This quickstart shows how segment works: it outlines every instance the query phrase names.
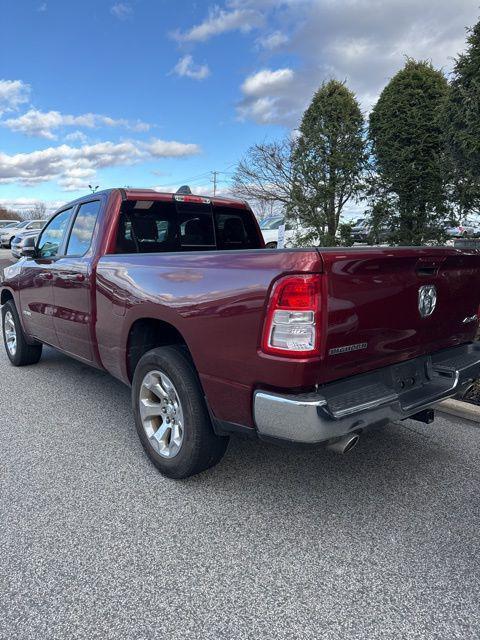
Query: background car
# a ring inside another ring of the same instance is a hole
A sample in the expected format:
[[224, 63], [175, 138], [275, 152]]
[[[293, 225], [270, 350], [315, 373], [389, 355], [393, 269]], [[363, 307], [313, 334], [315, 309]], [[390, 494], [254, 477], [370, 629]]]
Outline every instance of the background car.
[[[4, 223], [5, 224], [0, 224], [0, 236], [9, 229], [11, 229], [16, 228], [19, 222], [20, 221], [14, 221], [11, 220], [7, 221], [0, 221]], [[2, 245], [0, 242], [0, 249]]]
[[31, 230], [22, 232], [16, 235], [11, 242], [11, 251], [12, 257], [18, 259], [23, 256], [22, 251], [25, 245], [26, 244], [30, 244], [36, 240], [40, 234], [41, 230], [37, 229], [38, 230]]
[[14, 220], [9, 219], [5, 220], [0, 220], [0, 231], [8, 226], [15, 226], [18, 222], [18, 220]]
[[34, 230], [38, 230], [42, 229], [46, 222], [46, 220], [27, 220], [23, 221], [20, 221], [13, 226], [8, 226], [0, 230], [0, 247], [6, 247], [10, 249], [13, 238], [19, 233], [23, 231]]
[[448, 236], [460, 238], [461, 237], [472, 237], [480, 235], [480, 227], [479, 223], [472, 221], [466, 220], [461, 224], [447, 228], [446, 232]]
[[391, 233], [390, 228], [380, 225], [375, 231], [370, 221], [366, 218], [359, 218], [353, 225], [351, 231], [351, 235], [354, 242], [365, 243], [380, 243], [387, 242]]
[[[279, 231], [280, 226], [285, 223], [285, 218], [282, 216], [271, 216], [260, 221], [259, 225], [265, 242], [266, 248], [277, 248]], [[294, 247], [294, 240], [297, 233], [305, 233], [308, 231], [301, 227], [294, 227], [291, 222], [287, 222], [285, 228], [285, 236], [284, 247]]]

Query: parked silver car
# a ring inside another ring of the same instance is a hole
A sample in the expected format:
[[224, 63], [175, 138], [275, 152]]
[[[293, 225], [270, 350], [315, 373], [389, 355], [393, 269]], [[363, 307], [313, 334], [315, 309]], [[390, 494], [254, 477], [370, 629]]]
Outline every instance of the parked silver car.
[[464, 237], [478, 237], [480, 234], [480, 227], [478, 222], [469, 220], [465, 220], [463, 223], [447, 228], [446, 232], [449, 237], [459, 238]]
[[4, 229], [8, 226], [15, 226], [18, 222], [18, 220], [13, 220], [9, 219], [5, 220], [1, 219], [3, 220], [0, 220], [0, 231]]
[[24, 221], [20, 221], [12, 226], [8, 225], [4, 229], [0, 229], [0, 247], [6, 247], [10, 249], [13, 238], [20, 233], [24, 231], [35, 230], [41, 230], [45, 224], [47, 220], [28, 220]]
[[11, 253], [13, 258], [18, 259], [23, 256], [23, 248], [27, 245], [32, 246], [40, 234], [40, 230], [36, 230], [24, 231], [14, 237], [14, 238], [11, 242]]

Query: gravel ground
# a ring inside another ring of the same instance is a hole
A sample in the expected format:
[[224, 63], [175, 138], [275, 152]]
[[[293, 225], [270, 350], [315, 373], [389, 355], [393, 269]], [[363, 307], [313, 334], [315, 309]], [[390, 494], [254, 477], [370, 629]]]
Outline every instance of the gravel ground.
[[47, 348], [38, 366], [13, 369], [0, 349], [0, 636], [1, 640], [100, 639], [183, 639], [304, 638], [334, 640], [418, 639], [467, 640], [480, 638], [479, 585], [479, 533], [480, 427], [443, 417], [428, 427], [411, 421], [366, 434], [354, 451], [344, 458], [322, 450], [292, 450], [233, 439], [224, 460], [215, 469], [187, 481], [173, 482], [160, 476], [144, 454], [134, 431], [128, 389], [109, 377]]

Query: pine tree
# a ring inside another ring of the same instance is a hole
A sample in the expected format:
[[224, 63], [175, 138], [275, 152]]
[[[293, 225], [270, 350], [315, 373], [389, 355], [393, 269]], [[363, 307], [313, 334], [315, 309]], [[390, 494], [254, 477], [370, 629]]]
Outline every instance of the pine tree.
[[395, 229], [394, 240], [400, 244], [415, 245], [431, 240], [441, 239], [445, 221], [448, 216], [446, 171], [443, 134], [440, 117], [448, 91], [448, 83], [442, 72], [435, 70], [429, 62], [408, 59], [404, 67], [390, 81], [384, 89], [370, 116], [369, 136], [371, 141], [374, 167], [381, 188], [383, 201], [391, 204], [383, 222]]
[[332, 80], [321, 85], [304, 114], [299, 129], [299, 136], [294, 146], [292, 156], [292, 169], [293, 183], [290, 213], [306, 228], [313, 229], [318, 243], [325, 245], [333, 245], [337, 243], [336, 236], [342, 213], [347, 202], [358, 194], [361, 188], [361, 178], [366, 159], [364, 132], [364, 119], [358, 103], [354, 95], [342, 82]]
[[445, 128], [448, 157], [450, 161], [452, 184], [452, 197], [457, 207], [458, 215], [461, 221], [469, 212], [480, 212], [480, 21], [469, 33], [467, 40], [468, 45], [467, 50], [456, 59], [453, 75], [443, 120]]

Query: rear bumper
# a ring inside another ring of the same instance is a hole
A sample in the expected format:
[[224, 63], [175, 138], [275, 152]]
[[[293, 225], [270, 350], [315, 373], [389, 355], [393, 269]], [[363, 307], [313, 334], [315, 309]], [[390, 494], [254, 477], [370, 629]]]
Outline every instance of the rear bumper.
[[472, 343], [445, 350], [329, 384], [313, 393], [295, 394], [280, 394], [259, 390], [254, 393], [254, 417], [257, 430], [261, 437], [313, 444], [333, 439], [371, 426], [385, 424], [391, 421], [404, 419], [432, 406], [439, 401], [457, 394], [480, 375], [480, 343]]

